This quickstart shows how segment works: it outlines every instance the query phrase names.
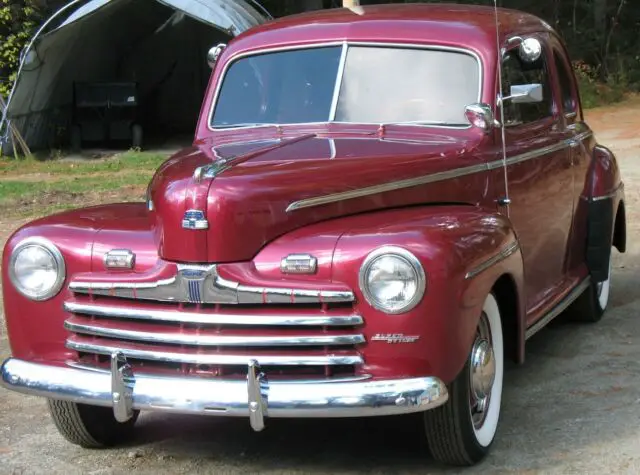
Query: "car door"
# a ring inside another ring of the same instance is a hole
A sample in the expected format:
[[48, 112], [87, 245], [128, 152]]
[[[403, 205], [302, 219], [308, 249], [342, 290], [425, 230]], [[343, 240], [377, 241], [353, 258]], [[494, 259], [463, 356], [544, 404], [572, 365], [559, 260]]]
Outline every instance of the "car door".
[[503, 95], [508, 96], [513, 85], [540, 84], [544, 87], [542, 102], [530, 103], [519, 103], [510, 99], [504, 102], [504, 118], [508, 192], [510, 200], [509, 216], [519, 239], [524, 262], [525, 284], [528, 315], [536, 319], [536, 310], [555, 297], [566, 274], [568, 243], [572, 220], [573, 203], [573, 185], [571, 152], [568, 147], [554, 90], [549, 60], [550, 52], [546, 42], [539, 38], [543, 45], [543, 55], [533, 63], [527, 63], [520, 58], [516, 47], [506, 50], [503, 62], [502, 81]]
[[593, 139], [591, 130], [584, 120], [579, 100], [578, 89], [568, 56], [565, 49], [559, 40], [552, 38], [551, 45], [561, 107], [562, 121], [565, 138], [570, 146], [573, 169], [573, 218], [572, 233], [570, 239], [570, 258], [567, 268], [576, 271], [584, 264], [584, 258], [586, 250], [586, 236], [587, 201], [581, 200], [581, 196], [588, 196], [588, 174], [591, 161], [590, 143]]

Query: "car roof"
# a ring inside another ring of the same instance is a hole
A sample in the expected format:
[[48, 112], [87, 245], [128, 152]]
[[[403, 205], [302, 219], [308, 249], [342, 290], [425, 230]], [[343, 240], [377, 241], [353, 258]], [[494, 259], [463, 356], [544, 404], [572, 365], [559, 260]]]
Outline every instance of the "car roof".
[[[496, 12], [493, 7], [474, 5], [448, 4], [424, 4], [414, 3], [374, 5], [350, 8], [333, 8], [282, 17], [253, 28], [239, 36], [232, 42], [244, 49], [250, 49], [309, 42], [352, 41], [428, 43], [488, 50], [496, 48], [496, 32], [495, 28]], [[512, 9], [498, 8], [497, 15], [500, 26], [501, 42], [517, 33], [521, 35], [552, 30], [551, 26], [534, 15]]]

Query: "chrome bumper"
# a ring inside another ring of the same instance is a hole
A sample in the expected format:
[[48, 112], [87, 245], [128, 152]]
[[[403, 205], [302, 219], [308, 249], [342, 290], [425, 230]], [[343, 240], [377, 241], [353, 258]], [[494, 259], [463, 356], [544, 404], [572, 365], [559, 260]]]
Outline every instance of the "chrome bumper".
[[369, 380], [344, 382], [302, 381], [286, 381], [269, 382], [256, 361], [249, 362], [247, 380], [222, 380], [187, 377], [176, 378], [147, 375], [134, 375], [131, 367], [121, 353], [114, 353], [111, 359], [111, 371], [98, 371], [69, 367], [61, 367], [33, 363], [13, 358], [6, 359], [1, 368], [1, 383], [5, 388], [27, 394], [87, 404], [112, 407], [117, 420], [124, 422], [133, 416], [133, 410], [151, 410], [190, 414], [249, 417], [252, 428], [257, 431], [263, 430], [265, 418], [350, 417], [393, 415], [424, 411], [444, 404], [448, 398], [448, 392], [443, 382], [434, 377], [388, 380]]

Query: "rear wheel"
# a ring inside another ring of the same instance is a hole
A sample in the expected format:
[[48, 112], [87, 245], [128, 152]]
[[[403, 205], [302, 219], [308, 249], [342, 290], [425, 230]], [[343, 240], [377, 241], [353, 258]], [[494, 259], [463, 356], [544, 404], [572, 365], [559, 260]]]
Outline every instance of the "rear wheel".
[[567, 319], [578, 322], [595, 323], [600, 321], [608, 306], [611, 285], [612, 255], [612, 251], [609, 256], [608, 271], [606, 280], [598, 283], [591, 282], [589, 286], [573, 303], [566, 311]]
[[100, 448], [116, 445], [129, 439], [133, 434], [134, 426], [140, 411], [134, 411], [134, 415], [128, 422], [120, 423], [115, 419], [112, 408], [107, 407], [93, 406], [64, 401], [49, 399], [48, 404], [50, 413], [55, 424], [61, 435], [70, 442], [85, 448]]
[[450, 465], [467, 466], [476, 464], [487, 455], [495, 437], [500, 416], [504, 369], [504, 349], [501, 318], [498, 303], [491, 293], [485, 301], [472, 348], [462, 371], [449, 387], [449, 400], [442, 406], [424, 413], [425, 428], [430, 451], [436, 460]]

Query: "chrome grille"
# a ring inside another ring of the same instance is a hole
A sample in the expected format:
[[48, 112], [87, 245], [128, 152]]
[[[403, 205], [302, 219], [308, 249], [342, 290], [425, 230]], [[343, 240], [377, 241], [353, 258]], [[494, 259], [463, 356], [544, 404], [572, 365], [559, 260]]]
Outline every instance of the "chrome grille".
[[78, 353], [77, 363], [106, 368], [109, 356], [118, 350], [140, 370], [152, 372], [180, 371], [185, 373], [207, 376], [244, 377], [249, 360], [257, 360], [269, 375], [289, 379], [313, 377], [323, 379], [366, 376], [359, 369], [364, 362], [359, 348], [367, 342], [361, 328], [364, 322], [349, 303], [305, 303], [282, 305], [199, 304], [158, 302], [76, 293], [75, 298], [64, 303], [64, 309], [70, 314], [63, 325], [71, 333], [65, 346]]

